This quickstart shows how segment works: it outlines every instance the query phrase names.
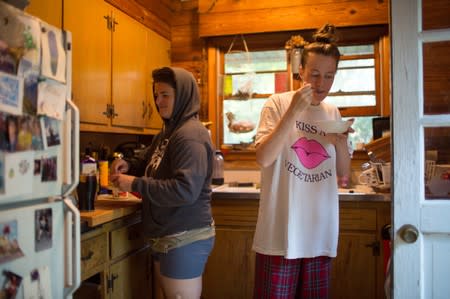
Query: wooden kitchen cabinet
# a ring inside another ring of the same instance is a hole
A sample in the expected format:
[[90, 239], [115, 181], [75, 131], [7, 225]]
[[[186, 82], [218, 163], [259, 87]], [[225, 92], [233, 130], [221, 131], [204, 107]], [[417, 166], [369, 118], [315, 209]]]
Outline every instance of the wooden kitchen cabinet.
[[131, 215], [101, 225], [86, 233], [82, 234], [81, 249], [81, 278], [83, 282], [78, 290], [74, 293], [74, 298], [111, 298], [137, 298], [144, 298], [152, 299], [152, 264], [150, 251], [148, 246], [145, 241], [142, 231], [139, 212]]
[[[384, 224], [390, 223], [390, 202], [386, 201], [340, 201], [340, 232], [337, 258], [333, 260], [331, 283], [331, 298], [372, 298], [380, 299], [384, 298], [383, 288], [384, 280], [384, 269], [383, 260], [385, 254], [382, 250], [381, 229]], [[203, 278], [203, 288], [202, 299], [253, 298], [255, 252], [251, 249], [255, 230], [258, 210], [258, 199], [232, 198], [213, 198], [212, 209], [216, 227], [216, 240], [213, 251], [208, 260]]]
[[[73, 54], [72, 65], [72, 93], [74, 101], [80, 109], [80, 127], [82, 131], [152, 134], [161, 128], [162, 123], [158, 121], [159, 115], [155, 113], [149, 117], [152, 94], [148, 79], [150, 75], [149, 70], [153, 57], [153, 53], [158, 53], [162, 49], [157, 49], [150, 39], [151, 30], [131, 17], [102, 0], [64, 0], [64, 28], [72, 33]], [[155, 130], [145, 131], [144, 127]], [[88, 6], [92, 9], [79, 9]], [[163, 63], [169, 63], [166, 58]]]
[[256, 223], [258, 208], [258, 200], [252, 199], [214, 199], [212, 202], [212, 210], [216, 228], [216, 236], [214, 248], [207, 262], [203, 279], [203, 287], [202, 298], [207, 299], [252, 298], [254, 281], [254, 276], [255, 252], [251, 250]]
[[162, 67], [171, 65], [170, 52], [171, 45], [170, 41], [158, 34], [151, 30], [147, 30], [148, 51], [147, 52], [148, 57], [147, 72], [148, 76], [146, 82], [148, 98], [146, 112], [146, 127], [150, 129], [155, 129], [159, 130], [162, 126], [162, 120], [157, 111], [154, 100], [153, 93], [152, 83], [153, 83], [151, 74], [153, 70]]

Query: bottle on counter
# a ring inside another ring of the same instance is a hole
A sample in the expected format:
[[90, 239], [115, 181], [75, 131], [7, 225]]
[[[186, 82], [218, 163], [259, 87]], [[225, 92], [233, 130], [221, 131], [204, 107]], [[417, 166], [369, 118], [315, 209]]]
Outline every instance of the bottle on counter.
[[213, 167], [212, 180], [212, 184], [215, 185], [220, 185], [224, 184], [224, 157], [221, 151], [216, 149], [215, 153]]

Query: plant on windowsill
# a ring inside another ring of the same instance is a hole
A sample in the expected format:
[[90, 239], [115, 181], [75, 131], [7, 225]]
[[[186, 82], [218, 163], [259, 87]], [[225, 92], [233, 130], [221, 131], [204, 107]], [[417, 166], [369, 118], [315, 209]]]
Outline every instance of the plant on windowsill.
[[290, 60], [291, 68], [291, 70], [293, 74], [295, 79], [299, 79], [298, 75], [300, 63], [301, 52], [304, 47], [307, 43], [303, 38], [301, 35], [294, 35], [285, 43], [285, 48], [288, 52]]

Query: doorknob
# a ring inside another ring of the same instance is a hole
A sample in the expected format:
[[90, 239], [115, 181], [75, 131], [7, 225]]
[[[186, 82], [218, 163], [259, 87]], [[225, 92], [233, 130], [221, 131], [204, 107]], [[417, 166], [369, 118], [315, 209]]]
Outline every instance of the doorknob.
[[402, 240], [407, 243], [413, 243], [418, 239], [419, 233], [418, 229], [414, 226], [410, 224], [405, 224], [407, 225], [403, 225], [399, 230], [399, 234]]

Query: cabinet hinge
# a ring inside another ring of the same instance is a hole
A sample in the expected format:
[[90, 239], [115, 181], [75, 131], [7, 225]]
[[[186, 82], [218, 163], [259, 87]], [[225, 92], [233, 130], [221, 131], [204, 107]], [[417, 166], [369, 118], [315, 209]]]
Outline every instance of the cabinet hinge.
[[107, 104], [106, 111], [103, 112], [103, 113], [107, 118], [111, 118], [112, 119], [118, 116], [117, 112], [116, 114], [114, 110], [114, 105], [112, 104]]
[[114, 291], [114, 282], [118, 277], [118, 275], [116, 274], [112, 274], [111, 276], [107, 278], [107, 288], [108, 292], [109, 290]]

